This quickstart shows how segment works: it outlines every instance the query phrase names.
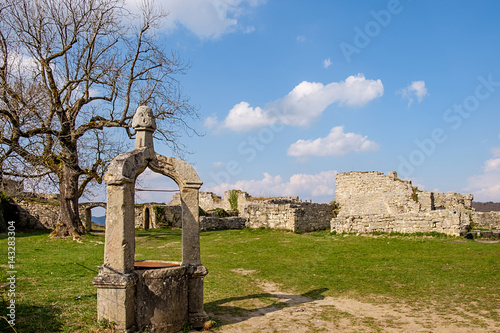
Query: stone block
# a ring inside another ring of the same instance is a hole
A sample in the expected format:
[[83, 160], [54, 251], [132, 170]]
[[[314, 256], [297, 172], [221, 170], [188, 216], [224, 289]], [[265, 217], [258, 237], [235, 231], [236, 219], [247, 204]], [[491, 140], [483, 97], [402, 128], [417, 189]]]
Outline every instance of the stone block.
[[138, 278], [136, 293], [136, 306], [137, 310], [136, 321], [139, 330], [151, 332], [178, 332], [188, 320], [188, 281], [187, 268], [183, 266], [156, 269], [136, 270]]
[[114, 322], [118, 331], [129, 331], [135, 329], [135, 302], [136, 284], [138, 277], [134, 273], [130, 274], [123, 274], [111, 273], [102, 268], [98, 276], [93, 279], [93, 283], [97, 288], [97, 306], [98, 320], [105, 319]]

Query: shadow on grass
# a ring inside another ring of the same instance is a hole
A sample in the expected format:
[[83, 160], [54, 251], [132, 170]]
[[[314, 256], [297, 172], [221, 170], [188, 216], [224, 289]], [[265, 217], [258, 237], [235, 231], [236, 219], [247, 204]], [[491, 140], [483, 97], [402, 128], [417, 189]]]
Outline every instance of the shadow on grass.
[[295, 306], [319, 300], [324, 299], [323, 293], [329, 289], [322, 288], [320, 289], [315, 289], [300, 295], [273, 293], [262, 293], [243, 296], [226, 298], [205, 304], [205, 309], [212, 316], [221, 320], [222, 322], [221, 326], [238, 323], [247, 320], [251, 318], [260, 316], [289, 307]]
[[[15, 328], [17, 332], [57, 332], [62, 331], [63, 326], [59, 319], [61, 312], [59, 308], [49, 305], [44, 305], [40, 306], [36, 305], [18, 304], [15, 309]], [[4, 318], [0, 318], [0, 332], [15, 332], [13, 330]], [[2, 317], [6, 315], [5, 310], [1, 314]], [[6, 317], [10, 320], [12, 318]]]
[[148, 230], [140, 229], [136, 229], [135, 234], [136, 238], [147, 238], [162, 239], [179, 238], [183, 235], [181, 229], [165, 228], [158, 228], [156, 229], [146, 229]]

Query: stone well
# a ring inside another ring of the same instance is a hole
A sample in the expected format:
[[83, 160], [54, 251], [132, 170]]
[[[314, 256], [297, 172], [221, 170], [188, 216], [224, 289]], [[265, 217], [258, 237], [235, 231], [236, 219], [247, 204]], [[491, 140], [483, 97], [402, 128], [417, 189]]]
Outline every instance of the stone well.
[[[132, 126], [136, 131], [135, 147], [133, 151], [116, 156], [110, 164], [105, 177], [107, 188], [107, 200], [104, 262], [93, 282], [97, 289], [97, 300], [98, 320], [104, 319], [114, 322], [118, 331], [127, 332], [140, 331], [163, 332], [176, 332], [189, 321], [196, 327], [202, 327], [208, 317], [203, 308], [203, 278], [209, 271], [201, 264], [200, 251], [198, 211], [199, 189], [203, 185], [193, 167], [180, 159], [160, 155], [154, 152], [153, 135], [156, 126], [152, 110], [148, 107], [142, 106], [137, 109]], [[136, 178], [147, 168], [171, 178], [178, 184], [180, 190], [182, 211], [182, 263], [157, 262], [150, 265], [134, 261], [135, 251], [134, 195]]]

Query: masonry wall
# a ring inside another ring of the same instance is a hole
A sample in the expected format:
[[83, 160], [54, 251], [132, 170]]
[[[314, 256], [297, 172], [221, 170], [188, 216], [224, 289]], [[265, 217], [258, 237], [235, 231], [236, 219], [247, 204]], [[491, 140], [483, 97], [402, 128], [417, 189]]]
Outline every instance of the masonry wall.
[[434, 199], [434, 205], [435, 209], [453, 209], [468, 210], [472, 209], [473, 194], [466, 194], [450, 192], [445, 193], [435, 192], [433, 193]]
[[241, 217], [229, 217], [221, 218], [210, 216], [204, 216], [200, 218], [200, 226], [201, 230], [218, 230], [237, 229], [241, 229], [245, 228], [246, 219]]
[[[199, 192], [199, 204], [202, 209], [206, 211], [220, 207], [220, 208], [224, 207], [225, 204], [223, 199], [219, 196], [214, 193], [210, 192]], [[175, 193], [178, 197], [179, 195], [179, 203], [180, 201], [180, 194]]]
[[135, 207], [135, 227], [144, 227], [145, 208], [149, 208], [150, 220], [150, 228], [157, 228], [161, 226], [182, 227], [182, 222], [181, 218], [182, 214], [182, 208], [179, 206], [171, 206], [160, 204], [151, 204], [137, 204]]
[[341, 173], [336, 175], [336, 195], [335, 200], [340, 206], [341, 214], [346, 215], [387, 214], [396, 214], [414, 211], [419, 211], [420, 205], [414, 199], [414, 189], [410, 182], [387, 176], [380, 172], [350, 172], [346, 173]]
[[492, 212], [472, 212], [471, 214], [473, 228], [481, 229], [500, 230], [500, 211], [494, 211]]
[[59, 204], [48, 202], [38, 202], [31, 200], [25, 200], [17, 198], [13, 198], [14, 202], [17, 207], [17, 212], [18, 218], [17, 223], [17, 227], [22, 229], [54, 230], [59, 220], [60, 210]]
[[459, 235], [460, 231], [467, 229], [470, 223], [471, 206], [473, 198], [472, 194], [444, 193], [421, 191], [409, 181], [404, 181], [397, 178], [397, 174], [393, 171], [386, 175], [379, 172], [355, 172], [341, 173], [336, 176], [337, 186], [335, 201], [341, 206], [338, 216], [331, 221], [331, 230], [338, 232], [348, 232], [363, 233], [376, 231], [385, 232], [401, 232], [406, 233], [435, 231], [452, 235]]
[[305, 202], [298, 205], [296, 213], [295, 226], [295, 230], [306, 232], [314, 231], [319, 230], [324, 230], [329, 228], [331, 219], [335, 217], [333, 210], [333, 206], [329, 204], [311, 203]]
[[18, 196], [23, 194], [24, 192], [23, 181], [19, 181], [7, 178], [0, 178], [0, 191], [4, 192], [5, 193], [9, 196]]
[[247, 218], [246, 227], [253, 228], [262, 228], [281, 229], [306, 232], [328, 229], [330, 226], [330, 220], [334, 217], [333, 206], [329, 204], [323, 204], [303, 202], [297, 203], [261, 203], [248, 205], [245, 210], [245, 217]]
[[[227, 211], [231, 211], [231, 206], [229, 202], [230, 192], [235, 191], [238, 197], [237, 203], [237, 208], [239, 212], [243, 212], [249, 205], [264, 203], [291, 202], [302, 202], [298, 196], [282, 197], [254, 197], [246, 192], [239, 190], [229, 190], [224, 192], [223, 198], [212, 192], [199, 192], [199, 204], [202, 209], [206, 211], [212, 210], [217, 208], [221, 208]], [[172, 201], [168, 202], [168, 206], [180, 206], [180, 193], [174, 193]]]
[[[157, 228], [158, 226], [157, 227], [156, 215], [152, 204], [136, 204], [134, 208], [135, 216], [135, 227], [143, 227], [147, 226], [148, 230], [150, 228]], [[148, 210], [149, 214], [149, 222], [145, 224], [145, 218], [148, 213], [146, 212], [146, 208]]]
[[437, 232], [455, 236], [459, 236], [461, 231], [465, 229], [469, 223], [469, 215], [456, 210], [436, 210], [416, 213], [414, 212], [389, 215], [390, 214], [354, 216], [340, 216], [332, 220], [331, 227], [331, 232], [344, 233], [362, 233], [383, 232], [388, 233], [392, 232], [409, 233], [424, 232], [422, 233], [433, 232]]
[[282, 229], [295, 231], [295, 222], [296, 216], [295, 211], [290, 204], [253, 204], [246, 207], [245, 212], [245, 216], [247, 219], [246, 227], [250, 228], [261, 228]]

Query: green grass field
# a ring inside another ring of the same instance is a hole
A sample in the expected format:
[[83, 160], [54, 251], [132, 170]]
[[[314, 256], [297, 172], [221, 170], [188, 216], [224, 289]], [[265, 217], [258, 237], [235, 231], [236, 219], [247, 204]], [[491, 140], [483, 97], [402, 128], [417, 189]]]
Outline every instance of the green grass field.
[[[500, 243], [483, 243], [452, 237], [404, 236], [387, 236], [368, 237], [348, 235], [331, 235], [328, 231], [303, 234], [271, 230], [227, 230], [201, 232], [202, 262], [210, 271], [205, 280], [205, 307], [216, 318], [235, 308], [221, 306], [221, 300], [244, 299], [249, 295], [259, 295], [265, 304], [266, 296], [254, 281], [269, 281], [280, 285], [288, 292], [316, 297], [325, 296], [342, 296], [374, 302], [384, 298], [396, 303], [409, 304], [416, 309], [432, 303], [445, 313], [455, 313], [459, 308], [500, 322], [500, 263]], [[18, 332], [95, 332], [106, 331], [106, 324], [96, 321], [96, 290], [91, 282], [103, 260], [104, 235], [86, 235], [81, 244], [71, 240], [49, 238], [47, 233], [24, 233], [16, 236], [16, 328]], [[181, 260], [181, 231], [174, 229], [136, 230], [136, 259]], [[7, 283], [7, 236], [2, 234], [0, 240], [1, 283]], [[4, 315], [8, 299], [6, 285], [1, 291], [2, 311]], [[0, 332], [12, 332], [6, 321], [1, 320]], [[254, 272], [247, 275], [237, 274], [237, 268]]]

